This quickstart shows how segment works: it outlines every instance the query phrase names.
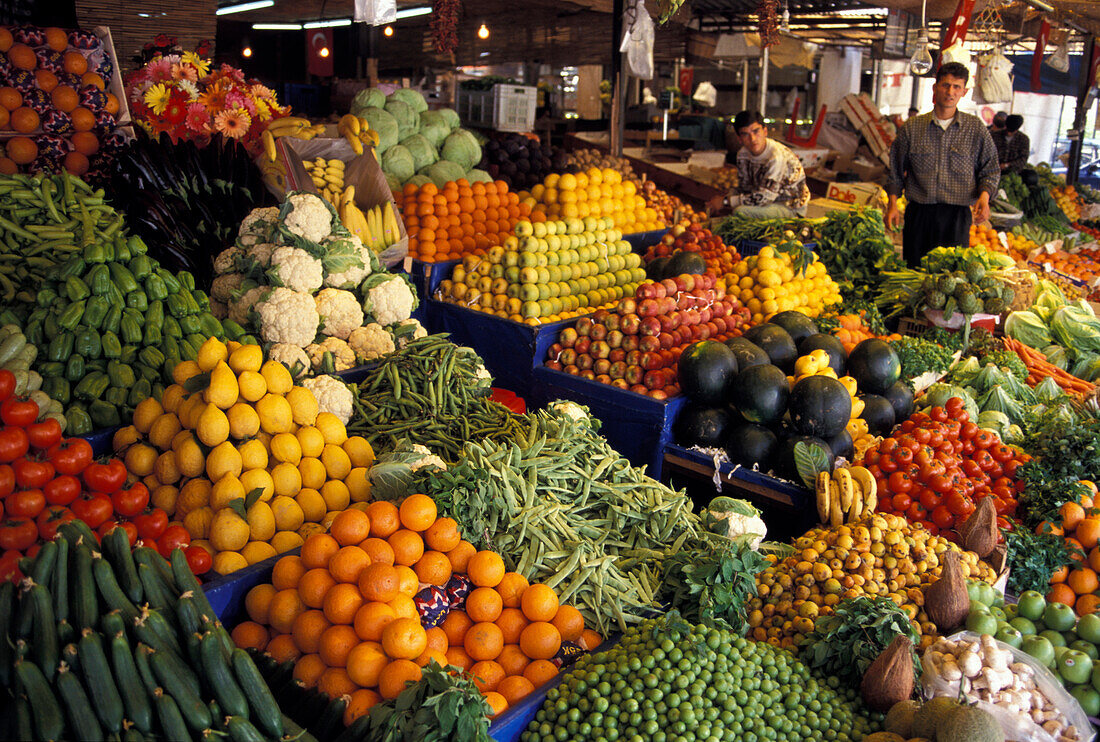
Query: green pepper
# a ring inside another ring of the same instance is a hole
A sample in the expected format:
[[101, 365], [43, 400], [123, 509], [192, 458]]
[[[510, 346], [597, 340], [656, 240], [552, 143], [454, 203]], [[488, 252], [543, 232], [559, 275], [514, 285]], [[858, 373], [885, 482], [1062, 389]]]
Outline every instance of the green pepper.
[[33, 321], [28, 323], [24, 330], [24, 334], [30, 344], [37, 346], [41, 345], [48, 340], [44, 337], [43, 322]]
[[154, 368], [159, 369], [164, 364], [165, 358], [164, 354], [158, 349], [154, 347], [146, 347], [138, 352], [138, 360], [148, 366]]
[[83, 253], [84, 260], [88, 263], [94, 263], [101, 264], [106, 263], [113, 259], [114, 255], [114, 249], [113, 244], [101, 242], [93, 242], [85, 247]]
[[117, 287], [123, 294], [127, 294], [138, 289], [138, 283], [132, 272], [122, 262], [112, 262], [109, 267], [111, 277]]
[[197, 350], [203, 346], [209, 338], [207, 336], [196, 333], [194, 334], [189, 334], [187, 337], [188, 342]]
[[155, 272], [163, 281], [166, 288], [169, 293], [178, 293], [181, 291], [182, 287], [178, 279], [169, 271], [162, 267], [158, 267]]
[[134, 345], [123, 345], [122, 352], [118, 359], [122, 363], [130, 365], [136, 361], [138, 351], [138, 347]]
[[260, 341], [254, 336], [250, 334], [246, 334], [239, 338], [237, 342], [241, 343], [243, 345], [261, 345]]
[[122, 342], [129, 344], [135, 344], [141, 342], [142, 334], [141, 323], [143, 319], [143, 315], [135, 310], [128, 308], [123, 310], [120, 325], [120, 331]]
[[126, 407], [128, 403], [129, 387], [125, 388], [111, 386], [104, 394], [104, 401], [116, 407]]
[[84, 376], [76, 385], [73, 390], [73, 395], [79, 399], [83, 399], [89, 401], [99, 399], [110, 385], [110, 381], [107, 374], [97, 371], [92, 371]]
[[153, 301], [149, 303], [145, 316], [146, 332], [151, 327], [155, 327], [158, 332], [162, 329], [164, 318], [164, 304], [160, 301]]
[[155, 367], [150, 366], [140, 362], [136, 367], [136, 371], [140, 373], [141, 377], [147, 380], [151, 383], [157, 380], [160, 375], [160, 369]]
[[85, 375], [94, 372], [106, 373], [107, 368], [106, 361], [99, 359], [87, 359], [85, 367]]
[[86, 267], [86, 263], [80, 256], [74, 256], [61, 265], [58, 275], [58, 280], [64, 281], [71, 277], [77, 277], [84, 274]]
[[100, 429], [120, 426], [121, 421], [118, 410], [115, 406], [104, 401], [96, 399], [89, 406], [89, 414], [91, 418], [94, 429]]
[[65, 364], [61, 362], [57, 362], [49, 361], [38, 365], [37, 368], [38, 373], [44, 378], [58, 377], [62, 377], [64, 373]]
[[78, 436], [85, 435], [91, 432], [93, 428], [91, 419], [85, 408], [81, 405], [77, 404], [72, 404], [64, 412], [67, 423], [66, 430], [66, 434], [72, 436]]
[[181, 271], [177, 274], [177, 278], [183, 288], [189, 291], [194, 291], [196, 285], [194, 276], [188, 271]]
[[236, 322], [229, 319], [221, 320], [221, 322], [225, 334], [228, 340], [238, 340], [245, 332], [244, 328]]
[[125, 300], [123, 293], [119, 289], [117, 285], [113, 282], [111, 282], [106, 297], [111, 305], [123, 305]]
[[208, 313], [202, 313], [199, 318], [201, 328], [200, 332], [209, 336], [216, 337], [221, 340], [225, 340], [227, 336], [221, 321], [217, 319], [212, 315]]
[[206, 293], [200, 290], [193, 290], [195, 291], [187, 292], [190, 296], [189, 301], [194, 303], [199, 312], [209, 311], [210, 307], [210, 300]]
[[121, 355], [122, 349], [121, 342], [118, 337], [114, 332], [104, 331], [101, 337], [102, 354], [104, 358], [113, 359], [118, 359]]
[[143, 254], [138, 254], [129, 261], [128, 267], [136, 281], [142, 281], [152, 272], [153, 266], [151, 259], [147, 256]]
[[104, 296], [108, 293], [111, 282], [111, 276], [110, 271], [106, 265], [98, 264], [91, 267], [84, 279], [92, 294], [98, 296]]
[[[178, 322], [179, 326], [185, 335], [197, 334], [201, 334], [202, 328], [200, 320], [197, 316], [191, 315], [180, 316]], [[171, 304], [171, 295], [169, 298], [169, 304]]]
[[71, 393], [70, 383], [62, 376], [50, 377], [44, 379], [42, 390], [51, 398], [63, 405], [69, 404]]
[[170, 337], [178, 339], [182, 338], [184, 333], [181, 328], [180, 322], [174, 317], [169, 314], [164, 317], [164, 323], [163, 332], [166, 337]]
[[46, 356], [47, 360], [53, 362], [66, 362], [72, 353], [75, 337], [73, 333], [69, 331], [63, 331], [53, 338], [48, 345]]
[[181, 320], [185, 317], [189, 315], [188, 308], [181, 294], [169, 294], [166, 299], [166, 306], [169, 313], [173, 316]]
[[119, 332], [122, 313], [122, 307], [117, 304], [113, 304], [110, 308], [101, 328], [103, 332], [117, 333]]
[[74, 383], [78, 382], [86, 376], [85, 359], [80, 354], [73, 354], [67, 360], [65, 372], [65, 377], [69, 382]]
[[184, 291], [179, 293], [180, 298], [184, 304], [188, 313], [191, 314], [199, 314], [201, 311], [199, 305], [192, 294]]
[[175, 366], [182, 360], [180, 353], [180, 347], [179, 342], [176, 338], [169, 335], [164, 335], [161, 343], [161, 347], [165, 355], [168, 362]]
[[151, 395], [152, 389], [150, 382], [143, 378], [138, 380], [129, 390], [127, 402], [129, 406], [135, 406]]
[[36, 295], [36, 302], [39, 307], [48, 308], [52, 306], [59, 298], [57, 293], [51, 287], [46, 287], [39, 290]]
[[136, 256], [144, 256], [147, 251], [147, 246], [139, 235], [132, 235], [128, 241], [128, 247], [131, 253]]
[[148, 304], [147, 296], [144, 291], [138, 290], [128, 293], [126, 296], [126, 306], [139, 312], [143, 312], [147, 310]]
[[123, 235], [116, 233], [114, 237], [115, 261], [124, 262], [130, 260], [132, 256], [128, 241]]
[[164, 300], [169, 294], [164, 281], [158, 274], [150, 274], [145, 279], [144, 284], [145, 292], [150, 300]]
[[99, 358], [102, 350], [100, 337], [97, 331], [89, 329], [84, 329], [77, 333], [74, 342], [74, 348], [75, 352], [90, 360]]
[[127, 388], [133, 385], [136, 381], [136, 377], [133, 370], [130, 366], [114, 361], [110, 361], [107, 366], [107, 371], [112, 386]]
[[110, 303], [106, 297], [102, 296], [93, 296], [88, 299], [85, 312], [82, 319], [82, 324], [87, 327], [98, 330], [102, 325], [106, 318], [111, 308]]
[[71, 302], [75, 302], [87, 298], [91, 293], [90, 289], [80, 277], [74, 276], [65, 280], [64, 287], [66, 294]]
[[71, 304], [62, 312], [57, 321], [58, 326], [63, 329], [73, 330], [78, 326], [86, 308], [86, 302], [82, 300]]
[[156, 346], [161, 344], [162, 340], [162, 332], [160, 326], [154, 325], [149, 325], [144, 328], [144, 337], [143, 341], [146, 346]]
[[62, 331], [58, 323], [59, 313], [51, 312], [42, 320], [41, 325], [46, 338], [50, 340]]

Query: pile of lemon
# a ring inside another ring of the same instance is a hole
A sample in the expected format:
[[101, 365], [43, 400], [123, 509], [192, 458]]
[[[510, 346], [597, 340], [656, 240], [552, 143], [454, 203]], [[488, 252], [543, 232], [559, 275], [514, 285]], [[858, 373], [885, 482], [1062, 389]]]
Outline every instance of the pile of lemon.
[[666, 226], [655, 209], [649, 207], [633, 182], [623, 180], [621, 173], [614, 169], [593, 167], [580, 173], [550, 174], [528, 192], [520, 192], [520, 199], [531, 208], [533, 221], [611, 217], [619, 229], [626, 234], [662, 229]]
[[362, 437], [348, 437], [345, 426], [333, 413], [321, 412], [313, 392], [295, 384], [287, 367], [276, 361], [265, 361], [260, 346], [222, 342], [212, 337], [200, 348], [196, 360], [182, 362], [173, 370], [173, 381], [160, 398], [150, 397], [136, 407], [132, 425], [117, 431], [113, 445], [129, 471], [149, 487], [152, 502], [185, 527], [194, 541], [213, 555], [213, 570], [224, 575], [299, 546], [313, 533], [325, 531], [333, 518], [352, 504], [369, 500], [370, 490], [368, 471], [375, 458], [370, 444]]
[[752, 313], [751, 323], [758, 324], [783, 311], [800, 311], [811, 317], [819, 316], [826, 306], [842, 302], [839, 286], [828, 275], [825, 265], [815, 255], [801, 274], [795, 271], [790, 253], [778, 251], [769, 245], [762, 248], [757, 255], [746, 257], [734, 265], [731, 272], [723, 277], [727, 293], [735, 295]]

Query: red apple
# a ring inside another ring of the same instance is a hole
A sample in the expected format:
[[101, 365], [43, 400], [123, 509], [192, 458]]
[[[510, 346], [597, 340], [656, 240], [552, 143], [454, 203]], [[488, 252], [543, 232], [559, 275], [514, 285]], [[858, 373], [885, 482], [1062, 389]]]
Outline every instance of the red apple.
[[696, 331], [696, 340], [702, 340], [709, 339], [714, 334], [711, 330], [711, 326], [707, 324], [700, 324], [695, 327]]
[[591, 369], [594, 361], [593, 357], [587, 353], [582, 355], [578, 356], [576, 366], [583, 371]]
[[622, 348], [625, 351], [630, 352], [638, 349], [640, 340], [639, 336], [635, 334], [631, 335], [625, 335], [623, 339]]
[[563, 350], [557, 360], [564, 365], [572, 365], [576, 363], [577, 357], [577, 353], [575, 349], [571, 348], [568, 348]]
[[640, 384], [644, 376], [645, 371], [641, 366], [634, 364], [628, 364], [625, 373], [624, 378], [629, 384], [633, 385]]
[[658, 335], [661, 331], [661, 322], [656, 316], [648, 316], [641, 319], [640, 330], [640, 334], [644, 336]]
[[613, 363], [624, 361], [626, 356], [626, 351], [621, 348], [613, 348], [608, 356], [609, 360]]
[[668, 394], [661, 389], [652, 389], [647, 392], [647, 395], [656, 400], [660, 401], [664, 401], [668, 399]]
[[548, 361], [543, 365], [547, 368], [560, 371], [563, 369], [563, 365], [557, 361]]
[[611, 365], [610, 359], [604, 358], [599, 358], [594, 361], [593, 370], [597, 375], [597, 376], [609, 373]]
[[616, 329], [612, 329], [608, 333], [606, 340], [607, 344], [612, 348], [620, 348], [624, 337], [623, 333]]
[[593, 322], [597, 324], [606, 324], [606, 320], [610, 313], [606, 308], [599, 308], [591, 316]]
[[566, 327], [561, 332], [559, 336], [559, 342], [564, 347], [573, 347], [578, 337], [578, 334], [576, 329], [572, 327]]
[[592, 341], [598, 341], [606, 339], [608, 328], [604, 325], [600, 323], [594, 323], [588, 334]]
[[675, 343], [675, 339], [669, 332], [661, 332], [658, 338], [661, 345], [662, 349], [670, 349]]
[[626, 353], [624, 360], [629, 365], [639, 365], [643, 353], [639, 350], [633, 350]]
[[635, 393], [643, 395], [648, 395], [648, 389], [642, 383], [636, 383], [631, 385], [629, 390]]
[[632, 297], [623, 297], [619, 302], [617, 306], [618, 312], [625, 318], [625, 316], [636, 313], [637, 307], [637, 301]]
[[586, 336], [580, 336], [574, 346], [574, 350], [579, 354], [582, 355], [587, 353], [592, 342], [590, 338]]
[[564, 347], [559, 343], [553, 343], [548, 349], [548, 358], [557, 358], [561, 353]]
[[626, 336], [635, 335], [638, 333], [640, 326], [640, 317], [634, 313], [629, 313], [622, 316], [620, 322], [620, 329]]
[[588, 317], [583, 317], [577, 320], [576, 331], [580, 337], [587, 337], [593, 325], [592, 319]]
[[729, 312], [729, 308], [725, 302], [721, 301], [717, 301], [709, 308], [713, 317], [725, 317]]
[[593, 343], [589, 354], [595, 359], [606, 359], [610, 353], [611, 349], [607, 342], [600, 340]]
[[665, 290], [667, 296], [674, 296], [679, 292], [679, 288], [675, 280], [671, 279], [665, 279], [661, 281], [661, 285], [664, 286]]
[[603, 323], [606, 327], [608, 331], [616, 331], [620, 329], [621, 325], [621, 316], [615, 313], [608, 313], [608, 314]]
[[662, 368], [665, 366], [665, 361], [659, 353], [653, 352], [646, 352], [648, 353], [643, 353], [640, 364], [643, 369], [650, 371]]
[[639, 345], [639, 350], [642, 352], [653, 352], [660, 349], [660, 343], [656, 336], [659, 332], [652, 335], [646, 335], [640, 336]]
[[563, 370], [567, 373], [574, 375], [578, 375], [580, 371], [579, 367], [575, 365], [566, 365]]
[[666, 377], [662, 371], [664, 370], [653, 370], [646, 373], [643, 380], [643, 384], [650, 389], [658, 389], [663, 388], [666, 384]]
[[679, 292], [692, 292], [696, 284], [694, 274], [681, 274], [673, 279], [677, 286]]
[[629, 389], [629, 385], [624, 379], [620, 378], [612, 378], [611, 385], [619, 389], [625, 390]]
[[660, 311], [661, 314], [666, 314], [675, 311], [677, 308], [677, 300], [670, 296], [662, 300]]
[[594, 380], [595, 376], [594, 372], [590, 369], [586, 369], [581, 371], [580, 376], [585, 379]]
[[608, 374], [597, 374], [595, 377], [595, 381], [599, 383], [604, 384], [610, 385], [612, 380]]
[[700, 322], [705, 323], [710, 321], [713, 315], [711, 307], [707, 306], [709, 307], [704, 307], [698, 310], [698, 315], [700, 319]]

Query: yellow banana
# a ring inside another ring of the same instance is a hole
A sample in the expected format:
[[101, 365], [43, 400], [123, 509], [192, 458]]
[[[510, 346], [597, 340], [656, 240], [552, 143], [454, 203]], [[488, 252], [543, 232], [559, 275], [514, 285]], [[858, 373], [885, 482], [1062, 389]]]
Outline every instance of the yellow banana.
[[349, 113], [343, 116], [340, 120], [338, 126], [338, 130], [345, 131], [353, 137], [358, 137], [361, 129], [361, 123], [359, 118]]
[[358, 134], [359, 138], [364, 144], [368, 144], [372, 147], [377, 147], [379, 143], [379, 136], [377, 132], [369, 128], [363, 130]]
[[386, 244], [384, 237], [381, 219], [381, 212], [378, 206], [371, 208], [367, 213], [367, 223], [370, 230], [373, 244], [383, 248]]
[[271, 132], [273, 137], [292, 135], [301, 131], [302, 129], [310, 127], [310, 122], [306, 119], [298, 117], [285, 117], [274, 120], [267, 128]]
[[271, 162], [275, 162], [277, 158], [277, 154], [274, 137], [269, 130], [264, 130], [261, 136], [261, 140], [267, 159]]
[[345, 131], [345, 137], [356, 156], [363, 154], [363, 145], [361, 141], [358, 137], [352, 136], [351, 137], [350, 132]]
[[341, 197], [341, 204], [350, 204], [354, 205], [355, 187], [354, 185], [349, 185], [345, 187]]
[[329, 174], [326, 170], [322, 176], [321, 176], [324, 181], [331, 185], [336, 189], [340, 191], [343, 191], [344, 179], [343, 174], [335, 175]]
[[397, 242], [400, 237], [400, 228], [394, 210], [392, 201], [387, 200], [382, 207], [382, 217], [383, 233], [385, 240], [385, 244], [388, 246]]

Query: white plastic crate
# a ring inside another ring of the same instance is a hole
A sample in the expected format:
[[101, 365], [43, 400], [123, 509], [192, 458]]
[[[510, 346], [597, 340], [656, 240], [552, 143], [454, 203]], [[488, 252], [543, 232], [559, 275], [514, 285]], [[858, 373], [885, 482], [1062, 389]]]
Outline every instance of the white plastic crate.
[[459, 89], [457, 110], [462, 120], [468, 125], [508, 132], [527, 132], [533, 130], [537, 100], [537, 89], [532, 86], [505, 84], [498, 84], [488, 91]]

